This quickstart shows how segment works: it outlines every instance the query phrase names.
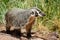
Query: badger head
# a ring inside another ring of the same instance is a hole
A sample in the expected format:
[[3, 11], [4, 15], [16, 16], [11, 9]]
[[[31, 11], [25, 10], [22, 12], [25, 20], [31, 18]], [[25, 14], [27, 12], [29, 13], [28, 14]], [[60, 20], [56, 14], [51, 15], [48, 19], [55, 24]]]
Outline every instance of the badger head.
[[36, 17], [40, 16], [41, 17], [45, 16], [45, 14], [38, 8], [34, 7], [30, 10], [32, 10], [31, 16], [32, 15]]

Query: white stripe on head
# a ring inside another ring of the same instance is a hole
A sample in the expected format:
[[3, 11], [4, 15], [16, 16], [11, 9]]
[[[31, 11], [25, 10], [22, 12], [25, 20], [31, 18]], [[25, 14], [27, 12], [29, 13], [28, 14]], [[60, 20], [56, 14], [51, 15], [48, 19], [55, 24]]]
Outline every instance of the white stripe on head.
[[36, 10], [38, 14], [38, 15], [42, 17], [43, 16], [39, 13], [40, 12]]

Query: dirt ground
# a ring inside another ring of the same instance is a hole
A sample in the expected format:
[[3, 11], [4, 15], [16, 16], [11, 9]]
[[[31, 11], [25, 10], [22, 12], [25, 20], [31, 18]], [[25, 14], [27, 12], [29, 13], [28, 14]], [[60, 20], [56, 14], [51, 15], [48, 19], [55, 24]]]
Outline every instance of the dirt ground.
[[[22, 29], [23, 33], [22, 31], [23, 35], [21, 37], [18, 35], [20, 34], [18, 34], [14, 31], [9, 34], [8, 34], [4, 31], [6, 31], [5, 25], [0, 25], [0, 40], [56, 40], [60, 40], [59, 37], [58, 33], [54, 32], [50, 32], [42, 31], [44, 32], [36, 31], [32, 30], [31, 35], [33, 36], [29, 39], [26, 37], [26, 33], [24, 29]], [[19, 33], [19, 32], [18, 31], [18, 33]]]

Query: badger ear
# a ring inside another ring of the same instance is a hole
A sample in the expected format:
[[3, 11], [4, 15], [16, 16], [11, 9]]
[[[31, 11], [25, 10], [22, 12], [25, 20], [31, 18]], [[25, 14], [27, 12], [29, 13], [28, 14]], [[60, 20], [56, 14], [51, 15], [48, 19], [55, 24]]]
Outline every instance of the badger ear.
[[34, 13], [35, 13], [33, 9], [31, 9], [31, 14], [34, 15]]
[[30, 16], [35, 16], [35, 12], [33, 11], [32, 10], [30, 14], [32, 15]]
[[32, 10], [31, 14], [34, 15], [34, 12]]

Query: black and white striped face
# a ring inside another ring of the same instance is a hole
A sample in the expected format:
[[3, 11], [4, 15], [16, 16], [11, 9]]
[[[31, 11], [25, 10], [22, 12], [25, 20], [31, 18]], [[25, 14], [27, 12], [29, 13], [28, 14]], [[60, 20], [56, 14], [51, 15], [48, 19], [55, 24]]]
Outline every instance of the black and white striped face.
[[41, 10], [37, 8], [33, 8], [32, 11], [32, 15], [37, 17], [38, 16], [42, 17], [46, 15], [41, 11]]

